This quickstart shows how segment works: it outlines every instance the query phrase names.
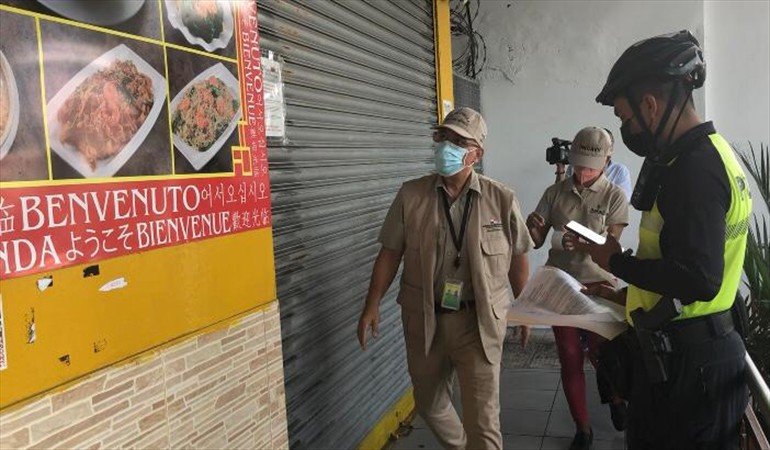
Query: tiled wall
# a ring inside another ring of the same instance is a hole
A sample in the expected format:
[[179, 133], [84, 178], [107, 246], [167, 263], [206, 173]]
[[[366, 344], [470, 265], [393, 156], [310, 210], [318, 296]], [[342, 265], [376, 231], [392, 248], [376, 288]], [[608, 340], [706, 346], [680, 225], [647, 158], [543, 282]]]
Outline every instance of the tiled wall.
[[101, 370], [68, 387], [23, 405], [0, 412], [0, 448], [4, 450], [22, 448], [142, 448], [259, 449], [288, 447], [278, 302], [273, 302], [270, 306], [240, 319], [223, 328], [196, 336], [159, 350], [150, 352], [129, 363]]

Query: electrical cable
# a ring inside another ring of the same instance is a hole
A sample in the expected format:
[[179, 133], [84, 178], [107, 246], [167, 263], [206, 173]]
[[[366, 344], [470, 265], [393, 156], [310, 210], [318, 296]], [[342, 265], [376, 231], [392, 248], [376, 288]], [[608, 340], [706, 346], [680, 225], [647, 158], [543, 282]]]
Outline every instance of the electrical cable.
[[452, 0], [450, 3], [450, 23], [452, 37], [465, 37], [465, 46], [453, 59], [453, 70], [475, 80], [484, 68], [487, 58], [487, 48], [486, 43], [482, 35], [474, 28], [474, 24], [479, 15], [480, 5], [480, 0], [476, 0], [475, 5], [475, 12], [473, 12], [471, 6], [472, 0]]

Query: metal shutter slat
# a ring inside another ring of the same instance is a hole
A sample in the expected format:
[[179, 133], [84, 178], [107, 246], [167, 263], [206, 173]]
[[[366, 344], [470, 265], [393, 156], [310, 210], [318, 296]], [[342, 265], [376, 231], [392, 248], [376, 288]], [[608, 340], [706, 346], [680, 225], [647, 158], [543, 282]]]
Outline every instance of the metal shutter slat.
[[402, 182], [428, 173], [433, 169], [431, 136], [437, 111], [431, 1], [415, 0], [396, 6], [358, 1], [266, 0], [260, 3], [260, 33], [263, 55], [272, 50], [284, 63], [283, 73], [286, 114], [286, 136], [281, 140], [268, 140], [273, 212], [273, 235], [282, 333], [289, 437], [291, 448], [354, 448], [409, 388], [399, 308], [395, 301], [395, 287], [387, 293], [381, 305], [380, 337], [364, 352], [360, 350], [354, 332], [368, 286], [372, 264], [379, 249], [377, 238], [387, 210]]

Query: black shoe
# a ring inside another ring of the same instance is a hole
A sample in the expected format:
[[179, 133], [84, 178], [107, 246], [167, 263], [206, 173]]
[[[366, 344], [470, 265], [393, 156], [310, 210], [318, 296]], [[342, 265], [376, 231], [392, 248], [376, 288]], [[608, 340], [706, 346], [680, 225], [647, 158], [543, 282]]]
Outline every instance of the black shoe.
[[621, 402], [617, 404], [611, 402], [610, 404], [611, 419], [614, 427], [617, 431], [624, 431], [626, 428], [627, 410], [627, 406], [625, 402]]
[[580, 431], [576, 433], [570, 446], [570, 450], [590, 450], [592, 444], [593, 438], [593, 434], [592, 430], [588, 433]]

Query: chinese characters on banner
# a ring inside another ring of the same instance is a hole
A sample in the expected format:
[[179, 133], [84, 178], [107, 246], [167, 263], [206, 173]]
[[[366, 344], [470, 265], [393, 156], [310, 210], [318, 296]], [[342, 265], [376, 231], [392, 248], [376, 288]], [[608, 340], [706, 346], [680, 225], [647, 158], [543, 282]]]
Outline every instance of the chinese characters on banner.
[[[0, 8], [2, 27], [21, 36], [39, 30], [40, 43], [26, 50], [39, 54], [40, 65], [27, 75], [25, 66], [16, 63], [23, 57], [0, 34], [1, 89], [16, 89], [9, 98], [39, 93], [40, 99], [26, 98], [10, 105], [10, 114], [20, 122], [12, 133], [1, 129], [0, 214], [0, 279], [6, 279], [271, 226], [270, 194], [264, 121], [263, 80], [257, 23], [256, 1], [216, 2], [218, 10], [212, 13], [221, 23], [212, 36], [196, 36], [199, 29], [181, 19], [174, 2], [165, 2], [165, 9], [150, 5], [138, 30], [146, 35], [136, 39], [109, 31], [37, 18], [23, 4]], [[87, 47], [95, 57], [91, 63], [61, 64], [55, 55], [65, 39], [94, 43]], [[34, 161], [40, 159], [40, 175], [24, 174], [20, 161]], [[166, 25], [166, 34], [155, 33], [162, 23]], [[156, 14], [156, 25], [145, 16]], [[34, 90], [24, 83], [40, 83]]]

